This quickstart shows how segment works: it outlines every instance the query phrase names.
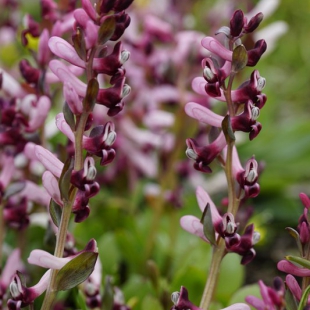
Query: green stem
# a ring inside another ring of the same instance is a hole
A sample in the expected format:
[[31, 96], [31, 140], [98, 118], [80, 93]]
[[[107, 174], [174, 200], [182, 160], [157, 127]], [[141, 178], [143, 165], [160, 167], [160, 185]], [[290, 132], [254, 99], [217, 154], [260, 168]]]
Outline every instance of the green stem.
[[[63, 257], [64, 249], [66, 241], [67, 232], [69, 224], [72, 208], [75, 198], [77, 191], [76, 187], [72, 192], [70, 196], [70, 200], [64, 203], [61, 219], [56, 240], [56, 245], [54, 255], [57, 257]], [[83, 168], [83, 155], [82, 140], [86, 122], [88, 118], [89, 113], [83, 113], [80, 118], [78, 124], [77, 129], [75, 133], [75, 155], [74, 170], [78, 171]], [[43, 303], [41, 310], [51, 309], [57, 294], [56, 281], [58, 270], [52, 270], [51, 275], [50, 282]]]
[[224, 239], [221, 238], [218, 245], [213, 247], [212, 257], [208, 279], [206, 283], [201, 301], [199, 307], [205, 310], [209, 308], [215, 289], [219, 273], [222, 260], [226, 253], [226, 249]]
[[[64, 201], [64, 204], [60, 223], [58, 231], [56, 238], [56, 244], [54, 254], [57, 257], [63, 257], [64, 250], [69, 223], [73, 205], [77, 192], [77, 188], [74, 188], [71, 193], [69, 201]], [[81, 170], [83, 167], [83, 135], [85, 130], [85, 126], [90, 112], [86, 112], [84, 111], [78, 119], [75, 134], [75, 153], [74, 170], [77, 171]], [[41, 310], [47, 310], [51, 309], [57, 294], [56, 280], [57, 276], [58, 270], [52, 270], [49, 285], [42, 305]], [[86, 63], [86, 74], [88, 83], [93, 77], [93, 59], [96, 52], [96, 48], [93, 48], [90, 52], [89, 57]]]
[[[200, 308], [207, 310], [209, 307], [215, 290], [218, 277], [222, 260], [226, 253], [226, 248], [224, 239], [220, 238], [218, 244], [213, 247], [213, 251], [208, 279], [206, 283], [200, 305]], [[236, 195], [235, 184], [235, 180], [233, 176], [232, 168], [232, 158], [234, 143], [234, 141], [227, 141], [227, 153], [225, 167], [225, 172], [227, 181], [228, 193], [229, 204], [228, 208], [228, 212], [232, 213], [235, 217], [239, 207], [239, 201]], [[227, 88], [223, 87], [224, 94], [226, 99], [228, 112], [231, 117], [235, 115], [235, 108], [231, 97], [231, 93], [233, 81], [235, 74], [231, 72], [228, 82]]]
[[234, 145], [234, 143], [229, 143], [227, 147], [227, 155], [226, 159], [225, 172], [227, 181], [228, 189], [228, 197], [229, 203], [228, 207], [227, 212], [229, 212], [236, 216], [239, 206], [239, 201], [237, 198], [235, 187], [235, 180], [232, 173], [232, 153]]
[[[72, 194], [72, 199], [68, 202], [64, 204], [60, 223], [56, 239], [56, 244], [54, 254], [57, 257], [63, 257], [64, 249], [66, 241], [67, 232], [71, 214], [73, 202], [74, 202], [77, 190], [75, 188]], [[57, 293], [56, 281], [58, 270], [51, 270], [50, 282], [43, 302], [41, 309], [42, 310], [52, 309], [52, 306], [56, 297]]]

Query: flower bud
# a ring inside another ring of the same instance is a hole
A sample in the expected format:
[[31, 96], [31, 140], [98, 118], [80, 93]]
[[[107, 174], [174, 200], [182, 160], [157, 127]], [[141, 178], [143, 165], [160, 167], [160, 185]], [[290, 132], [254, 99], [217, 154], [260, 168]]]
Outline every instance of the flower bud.
[[111, 131], [108, 135], [107, 140], [106, 138], [105, 143], [108, 147], [109, 146], [113, 145], [116, 139], [117, 135], [115, 131]]
[[175, 293], [174, 291], [171, 295], [171, 299], [174, 305], [176, 305], [178, 302], [180, 297], [180, 293], [176, 291]]
[[84, 166], [84, 173], [87, 175], [85, 176], [87, 181], [93, 181], [95, 179], [97, 171], [96, 172], [96, 168], [94, 164], [94, 159], [92, 157], [88, 157], [85, 159]]
[[128, 84], [124, 84], [122, 91], [121, 97], [123, 98], [127, 96], [131, 92], [131, 88]]
[[229, 213], [226, 213], [223, 217], [222, 224], [223, 222], [223, 233], [226, 235], [233, 235], [236, 231], [237, 227], [237, 223], [236, 225], [233, 214]]
[[22, 297], [23, 291], [23, 289], [19, 278], [16, 274], [10, 284], [10, 290], [11, 294], [14, 299], [18, 299]]
[[259, 232], [258, 231], [254, 231], [252, 238], [252, 243], [253, 245], [257, 244], [260, 240], [261, 236]]
[[126, 50], [123, 50], [120, 55], [120, 63], [123, 64], [128, 60], [130, 56], [130, 52]]
[[187, 157], [191, 159], [195, 160], [199, 157], [198, 156], [193, 149], [189, 148], [187, 148], [186, 153]]
[[260, 114], [260, 109], [258, 107], [254, 106], [253, 106], [251, 110], [251, 120], [257, 120]]
[[203, 71], [203, 75], [205, 79], [209, 82], [212, 81], [215, 76], [215, 75], [209, 67], [205, 66], [204, 70]]
[[259, 77], [257, 81], [257, 89], [258, 91], [262, 91], [263, 87], [264, 88], [266, 84], [266, 79], [262, 77]]
[[250, 20], [244, 28], [245, 32], [248, 33], [253, 32], [259, 25], [263, 19], [263, 13], [260, 12], [250, 19]]
[[236, 10], [234, 13], [233, 17], [231, 18], [230, 23], [231, 36], [236, 37], [237, 37], [240, 35], [244, 25], [244, 15], [242, 11], [243, 10]]

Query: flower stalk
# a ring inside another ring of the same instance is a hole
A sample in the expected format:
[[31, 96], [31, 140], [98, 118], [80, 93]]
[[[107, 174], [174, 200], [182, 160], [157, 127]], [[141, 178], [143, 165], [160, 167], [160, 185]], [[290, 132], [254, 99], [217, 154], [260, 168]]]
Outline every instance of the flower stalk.
[[224, 240], [220, 237], [219, 243], [215, 246], [213, 247], [212, 252], [211, 264], [210, 265], [208, 277], [203, 293], [200, 304], [200, 308], [205, 310], [209, 309], [216, 287], [217, 280], [220, 272], [220, 269], [222, 261], [226, 253], [226, 249]]

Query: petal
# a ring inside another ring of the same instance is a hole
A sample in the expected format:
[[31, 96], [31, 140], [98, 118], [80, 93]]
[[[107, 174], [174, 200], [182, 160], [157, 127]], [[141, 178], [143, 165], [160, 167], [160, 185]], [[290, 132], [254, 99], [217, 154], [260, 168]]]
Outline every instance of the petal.
[[68, 137], [71, 142], [75, 142], [75, 139], [74, 134], [72, 131], [72, 130], [68, 124], [65, 120], [64, 115], [63, 113], [58, 113], [56, 117], [56, 125], [59, 130], [65, 135]]
[[59, 270], [60, 269], [67, 263], [72, 259], [68, 258], [59, 258], [45, 251], [41, 250], [32, 250], [28, 259], [28, 263], [46, 268]]
[[263, 301], [257, 297], [255, 296], [249, 295], [251, 296], [246, 296], [245, 301], [248, 303], [254, 308], [258, 310], [265, 310], [265, 305]]
[[8, 258], [4, 268], [3, 268], [1, 276], [1, 280], [0, 282], [3, 287], [8, 288], [9, 285], [16, 272], [16, 270], [20, 270], [24, 267], [21, 261], [20, 253], [20, 249], [16, 248], [18, 249], [13, 250], [9, 257]]
[[296, 276], [305, 277], [309, 277], [310, 275], [310, 270], [306, 268], [297, 267], [297, 266], [290, 262], [285, 260], [281, 260], [279, 263], [278, 261], [277, 268], [280, 270], [284, 272], [289, 273]]
[[90, 0], [82, 0], [81, 3], [82, 1], [82, 6], [85, 11], [89, 17], [93, 19], [95, 21], [96, 21], [97, 15], [96, 11]]
[[237, 303], [235, 304], [234, 304], [228, 307], [221, 309], [224, 310], [250, 310], [250, 308], [247, 304], [241, 303]]
[[36, 297], [40, 296], [47, 288], [50, 281], [50, 276], [51, 270], [47, 270], [41, 278], [39, 282], [35, 285], [27, 289], [31, 289], [34, 292]]
[[161, 136], [154, 133], [148, 130], [139, 128], [128, 118], [123, 118], [120, 124], [120, 127], [125, 135], [129, 138], [133, 140], [135, 142], [140, 146], [150, 145], [154, 147], [159, 147], [161, 146], [163, 141], [162, 140]]
[[37, 184], [30, 181], [27, 181], [26, 180], [24, 189], [20, 192], [19, 191], [18, 196], [22, 197], [26, 197], [28, 200], [32, 201], [41, 205], [48, 205], [49, 203], [50, 198], [47, 192], [41, 187], [37, 185]]
[[0, 69], [0, 74], [2, 74], [2, 80], [1, 89], [3, 90], [11, 96], [14, 97], [18, 97], [20, 98], [24, 96], [25, 94], [25, 93], [21, 86], [11, 75], [6, 72], [1, 68]]
[[37, 145], [35, 147], [35, 154], [38, 160], [42, 163], [44, 167], [55, 175], [55, 176], [59, 178], [61, 174], [64, 165], [63, 164], [56, 156], [46, 149], [41, 146]]
[[69, 82], [74, 88], [79, 96], [84, 97], [85, 97], [87, 85], [81, 81], [71, 72], [67, 66], [58, 60], [52, 60], [49, 64], [49, 66], [52, 72], [58, 77], [61, 82]]
[[33, 107], [30, 108], [30, 117], [27, 130], [32, 131], [33, 131], [37, 129], [43, 125], [50, 110], [51, 104], [51, 103], [50, 99], [46, 96], [41, 96], [37, 103], [37, 105], [35, 108]]
[[37, 57], [38, 61], [41, 66], [45, 66], [48, 62], [50, 58], [50, 52], [48, 49], [47, 44], [49, 37], [49, 31], [46, 29], [45, 28], [42, 32], [42, 33], [40, 36], [38, 49], [38, 53]]
[[212, 126], [219, 127], [220, 129], [222, 121], [224, 117], [213, 112], [207, 108], [200, 105], [200, 104], [194, 102], [190, 102], [185, 105], [185, 111], [189, 116], [194, 118], [204, 123], [208, 124]]
[[148, 127], [153, 128], [160, 128], [171, 127], [174, 123], [175, 118], [173, 114], [169, 112], [160, 110], [151, 110], [145, 115], [143, 119], [143, 123]]
[[51, 51], [57, 56], [67, 61], [72, 64], [73, 64], [82, 68], [85, 68], [85, 63], [78, 55], [75, 50], [73, 46], [63, 39], [59, 37], [54, 36], [49, 39], [48, 44]]
[[52, 199], [58, 204], [62, 206], [63, 204], [60, 193], [59, 186], [58, 182], [54, 175], [49, 171], [45, 171], [42, 177], [42, 182], [44, 187]]
[[157, 158], [154, 153], [150, 153], [146, 154], [141, 151], [137, 148], [135, 147], [128, 141], [123, 140], [120, 146], [123, 150], [128, 155], [130, 160], [135, 167], [144, 174], [148, 177], [152, 178], [156, 176], [158, 171], [158, 163]]
[[208, 194], [202, 187], [198, 186], [196, 190], [196, 195], [199, 206], [202, 212], [203, 212], [207, 204], [209, 203], [210, 205], [211, 211], [213, 224], [215, 222], [222, 221], [222, 219], [215, 205]]
[[209, 51], [219, 56], [223, 59], [231, 62], [232, 60], [232, 52], [227, 49], [217, 40], [212, 37], [205, 37], [201, 42], [202, 46], [206, 48]]
[[192, 84], [192, 89], [197, 93], [201, 95], [202, 95], [206, 96], [207, 94], [205, 90], [205, 86], [207, 83], [205, 79], [201, 77], [197, 77], [193, 79]]
[[209, 242], [206, 238], [203, 231], [203, 226], [199, 219], [197, 217], [190, 215], [185, 215], [187, 216], [183, 216], [180, 220], [180, 224], [182, 228], [190, 233], [195, 235], [199, 237], [204, 240], [204, 241]]
[[10, 182], [15, 170], [14, 161], [14, 160], [13, 156], [9, 156], [5, 155], [7, 156], [3, 156], [2, 161], [2, 168], [0, 174], [0, 187], [6, 188]]
[[294, 276], [293, 276], [289, 274], [289, 275], [286, 276], [285, 282], [292, 294], [299, 300], [301, 299], [302, 293], [301, 289], [297, 281]]

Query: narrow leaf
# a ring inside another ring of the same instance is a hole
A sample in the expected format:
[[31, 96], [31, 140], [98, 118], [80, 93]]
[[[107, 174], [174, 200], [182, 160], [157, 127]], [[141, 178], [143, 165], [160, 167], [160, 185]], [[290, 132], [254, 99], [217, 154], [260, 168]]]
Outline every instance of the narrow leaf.
[[200, 222], [203, 224], [203, 230], [205, 237], [209, 240], [211, 244], [216, 245], [215, 232], [212, 220], [212, 217], [210, 205], [208, 202], [203, 212], [202, 217]]
[[298, 249], [301, 255], [303, 255], [303, 251], [301, 242], [300, 241], [300, 237], [298, 232], [294, 229], [290, 227], [286, 227], [286, 229], [289, 233], [296, 241]]
[[108, 16], [107, 16], [101, 25], [98, 32], [98, 44], [104, 44], [111, 38], [115, 31], [116, 26], [115, 17], [112, 15]]
[[222, 123], [222, 129], [226, 139], [227, 143], [231, 143], [235, 141], [235, 136], [231, 125], [230, 116], [228, 115], [226, 115], [223, 120]]
[[73, 163], [74, 165], [73, 158], [68, 158], [65, 163], [59, 179], [59, 186], [61, 197], [63, 200], [68, 201], [69, 199], [69, 194], [71, 174], [73, 169]]
[[153, 260], [148, 260], [147, 263], [147, 271], [148, 275], [151, 280], [152, 283], [156, 291], [157, 290], [159, 289], [159, 279], [160, 279], [158, 266], [156, 264]]
[[89, 81], [87, 86], [86, 95], [84, 99], [83, 100], [83, 106], [86, 112], [89, 112], [93, 110], [94, 105], [96, 101], [97, 96], [99, 89], [99, 84], [96, 78], [94, 78]]
[[298, 310], [302, 310], [305, 309], [306, 305], [307, 305], [308, 297], [310, 293], [310, 284], [304, 291], [298, 306]]
[[83, 252], [74, 258], [70, 261], [62, 268], [58, 271], [56, 279], [56, 287], [58, 291], [64, 290], [68, 290], [80, 284], [86, 280], [90, 276], [94, 269], [95, 264], [99, 253], [91, 252]]
[[108, 275], [105, 279], [105, 286], [103, 295], [102, 300], [102, 305], [101, 309], [104, 310], [112, 310], [114, 302], [114, 296], [113, 287], [111, 283], [111, 279]]
[[73, 292], [75, 296], [75, 299], [78, 305], [79, 309], [84, 310], [88, 310], [88, 308], [86, 304], [85, 298], [85, 294], [80, 290], [81, 289], [75, 288]]
[[232, 72], [236, 73], [240, 71], [247, 66], [248, 58], [247, 51], [243, 44], [239, 45], [233, 50], [232, 61]]
[[81, 29], [78, 26], [76, 34], [73, 35], [72, 38], [74, 48], [78, 55], [82, 60], [86, 60], [86, 54], [87, 56], [86, 47], [84, 36], [84, 35]]
[[66, 101], [63, 108], [63, 112], [65, 120], [70, 127], [72, 131], [75, 131], [75, 119], [74, 115]]
[[54, 224], [58, 227], [59, 227], [61, 219], [62, 212], [62, 208], [52, 199], [50, 201], [49, 208], [49, 212], [52, 220]]
[[310, 261], [306, 259], [299, 257], [295, 256], [291, 256], [289, 255], [285, 257], [288, 261], [294, 262], [306, 268], [310, 269]]

